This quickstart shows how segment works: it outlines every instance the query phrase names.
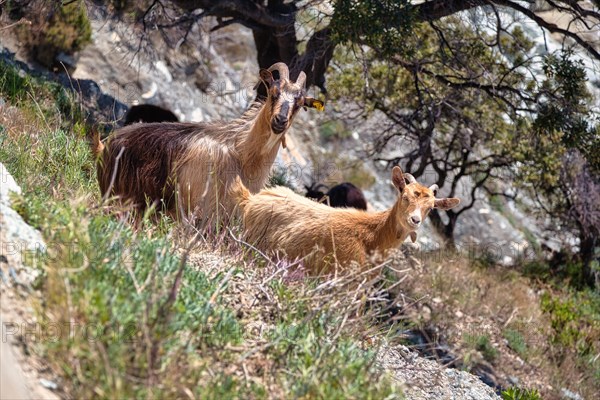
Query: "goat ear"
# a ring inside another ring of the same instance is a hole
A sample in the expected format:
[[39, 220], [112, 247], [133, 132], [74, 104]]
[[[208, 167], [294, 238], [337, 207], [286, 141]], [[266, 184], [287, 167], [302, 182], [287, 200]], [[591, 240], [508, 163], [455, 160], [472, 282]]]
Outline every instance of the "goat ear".
[[413, 231], [414, 232], [410, 232], [410, 236], [412, 243], [416, 243], [417, 239], [417, 233]]
[[254, 90], [257, 90], [261, 83], [263, 83], [266, 85], [267, 89], [271, 87], [274, 81], [274, 79], [272, 73], [266, 69], [261, 69], [259, 73], [260, 79], [260, 81], [254, 86]]
[[395, 166], [392, 170], [392, 181], [395, 187], [396, 187], [401, 193], [406, 185], [406, 183], [401, 169], [399, 166]]
[[324, 109], [324, 102], [310, 97], [305, 97], [304, 103], [304, 107], [308, 107], [317, 109], [319, 111], [323, 111]]
[[460, 199], [456, 198], [445, 198], [441, 199], [435, 199], [434, 207], [443, 210], [447, 210], [452, 208], [456, 206], [460, 203]]

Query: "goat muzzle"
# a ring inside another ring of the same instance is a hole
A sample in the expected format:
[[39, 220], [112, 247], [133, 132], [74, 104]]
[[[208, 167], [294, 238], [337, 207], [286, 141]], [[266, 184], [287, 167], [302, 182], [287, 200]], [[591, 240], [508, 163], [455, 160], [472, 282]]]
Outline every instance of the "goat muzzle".
[[272, 120], [272, 129], [275, 134], [280, 134], [284, 132], [287, 128], [288, 124], [288, 119], [287, 117], [283, 117], [280, 115], [276, 115]]

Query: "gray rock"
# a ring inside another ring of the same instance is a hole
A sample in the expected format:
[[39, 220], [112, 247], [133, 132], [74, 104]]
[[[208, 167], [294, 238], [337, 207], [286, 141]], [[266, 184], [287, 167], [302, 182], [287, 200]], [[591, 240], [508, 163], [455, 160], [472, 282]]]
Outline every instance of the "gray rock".
[[40, 379], [40, 384], [47, 389], [56, 390], [58, 389], [58, 384], [55, 383], [55, 382], [45, 379], [41, 378], [43, 379]]
[[[2, 163], [0, 163], [0, 232], [2, 244], [1, 250], [8, 259], [11, 267], [17, 266], [18, 268], [31, 263], [32, 257], [36, 257], [41, 252], [45, 252], [46, 245], [39, 231], [36, 230], [27, 224], [16, 211], [11, 208], [10, 193], [21, 194], [21, 189], [17, 184], [14, 179]], [[24, 270], [21, 278], [26, 282], [31, 283], [36, 275], [33, 271]]]
[[477, 377], [469, 373], [455, 369], [446, 368], [434, 361], [420, 357], [403, 345], [390, 347], [383, 344], [377, 355], [377, 362], [380, 367], [388, 371], [396, 381], [403, 385], [403, 390], [406, 398], [416, 400], [443, 399], [488, 400], [500, 398], [493, 389], [484, 383]]
[[566, 388], [561, 388], [561, 398], [567, 400], [584, 400], [582, 396], [577, 393], [570, 390]]
[[22, 194], [21, 193], [21, 189], [6, 168], [1, 162], [0, 165], [0, 203], [6, 206], [10, 207], [10, 193], [12, 192], [18, 195]]

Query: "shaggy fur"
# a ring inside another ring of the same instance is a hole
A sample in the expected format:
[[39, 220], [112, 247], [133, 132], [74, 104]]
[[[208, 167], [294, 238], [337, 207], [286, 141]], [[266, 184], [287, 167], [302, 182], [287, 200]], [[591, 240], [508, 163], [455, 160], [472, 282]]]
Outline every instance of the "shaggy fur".
[[361, 210], [332, 208], [299, 195], [284, 187], [266, 188], [253, 196], [238, 179], [232, 193], [238, 204], [245, 231], [245, 239], [262, 251], [274, 253], [280, 252], [291, 260], [304, 258], [303, 264], [312, 274], [329, 273], [337, 264], [343, 271], [354, 261], [361, 265], [365, 264], [368, 257], [375, 254], [384, 255], [388, 249], [396, 247], [410, 235], [416, 241], [416, 231], [432, 208], [449, 209], [459, 204], [459, 198], [435, 199], [433, 190], [415, 182], [407, 184], [400, 168], [395, 166], [392, 172], [392, 180], [399, 192], [396, 202], [390, 209], [382, 212], [370, 213]]
[[[257, 101], [239, 118], [230, 122], [194, 123], [153, 123], [128, 125], [114, 133], [105, 146], [96, 138], [91, 148], [98, 157], [98, 179], [102, 194], [116, 196], [122, 201], [131, 204], [140, 211], [144, 210], [147, 203], [155, 203], [173, 216], [180, 210], [186, 216], [193, 216], [199, 221], [207, 221], [215, 217], [227, 216], [233, 209], [234, 204], [225, 194], [238, 174], [250, 191], [257, 192], [265, 185], [280, 145], [298, 110], [310, 100], [304, 96], [304, 74], [300, 76], [296, 83], [287, 80], [287, 67], [279, 62], [268, 70], [261, 70], [261, 80], [269, 89], [269, 97], [263, 101]], [[280, 71], [280, 80], [274, 80], [271, 73], [273, 69]]]

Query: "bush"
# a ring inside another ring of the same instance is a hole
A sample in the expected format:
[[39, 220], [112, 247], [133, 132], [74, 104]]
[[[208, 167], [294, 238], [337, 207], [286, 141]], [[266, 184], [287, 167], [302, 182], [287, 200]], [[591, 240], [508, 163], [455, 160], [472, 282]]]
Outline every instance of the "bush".
[[352, 133], [344, 127], [344, 123], [338, 120], [333, 120], [331, 121], [326, 121], [320, 125], [320, 132], [321, 140], [327, 142], [336, 140], [343, 139], [350, 137]]
[[[17, 66], [4, 60], [0, 60], [0, 94], [7, 102], [22, 109], [35, 116], [44, 120], [44, 125], [69, 129], [76, 124], [83, 124], [84, 120], [82, 109], [77, 103], [73, 94], [58, 83], [46, 81], [41, 78], [28, 75]], [[34, 103], [31, 99], [35, 99]]]
[[489, 339], [489, 335], [465, 335], [464, 341], [468, 345], [481, 353], [485, 360], [491, 363], [495, 361], [498, 355], [498, 349], [494, 348]]
[[521, 358], [525, 359], [528, 351], [528, 347], [526, 342], [522, 334], [518, 330], [512, 329], [508, 329], [503, 332], [504, 337], [508, 343], [508, 347], [517, 353]]
[[21, 26], [18, 35], [29, 53], [35, 60], [48, 67], [58, 67], [57, 56], [61, 53], [72, 54], [81, 49], [87, 44], [91, 42], [91, 27], [83, 1], [76, 1], [63, 6], [53, 3], [41, 1], [33, 1], [25, 8], [26, 18], [32, 22], [32, 26]]

